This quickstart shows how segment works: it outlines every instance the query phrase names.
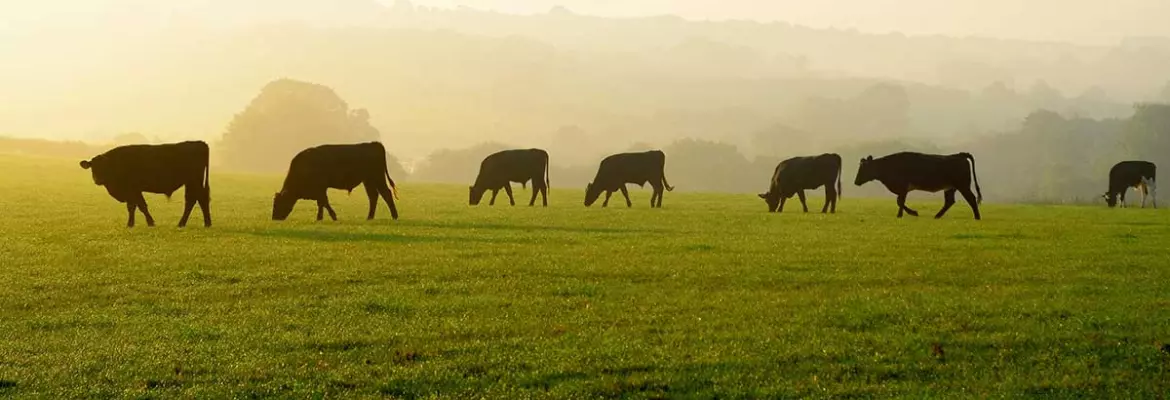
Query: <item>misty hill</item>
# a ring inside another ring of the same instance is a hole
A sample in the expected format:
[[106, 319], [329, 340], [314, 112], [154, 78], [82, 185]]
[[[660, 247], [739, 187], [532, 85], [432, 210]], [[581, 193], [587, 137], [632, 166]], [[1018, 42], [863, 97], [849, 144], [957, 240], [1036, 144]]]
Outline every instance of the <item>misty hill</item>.
[[7, 106], [0, 109], [0, 134], [102, 139], [120, 132], [138, 131], [165, 138], [220, 138], [230, 120], [271, 80], [290, 78], [329, 86], [354, 107], [369, 110], [370, 121], [397, 155], [415, 159], [437, 148], [457, 148], [490, 141], [572, 149], [583, 160], [641, 142], [661, 144], [688, 137], [728, 142], [753, 153], [808, 152], [845, 143], [909, 137], [951, 142], [1013, 128], [1038, 107], [1081, 117], [1104, 118], [1128, 116], [1132, 101], [1158, 96], [1170, 63], [1170, 47], [1157, 40], [1108, 47], [940, 37], [911, 37], [804, 28], [781, 23], [695, 22], [672, 17], [615, 19], [581, 16], [562, 9], [539, 15], [517, 16], [469, 10], [434, 10], [401, 4], [389, 9], [367, 0], [325, 1], [194, 2], [183, 12], [165, 17], [177, 23], [134, 23], [130, 17], [113, 18], [124, 26], [115, 31], [40, 32], [47, 40], [23, 42], [0, 48], [6, 59], [23, 60], [1, 66], [0, 85]]

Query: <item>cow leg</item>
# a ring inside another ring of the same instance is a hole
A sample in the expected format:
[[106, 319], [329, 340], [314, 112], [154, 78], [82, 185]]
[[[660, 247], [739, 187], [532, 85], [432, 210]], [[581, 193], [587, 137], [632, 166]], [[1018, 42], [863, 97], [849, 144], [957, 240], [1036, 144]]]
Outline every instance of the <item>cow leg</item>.
[[835, 189], [832, 184], [826, 184], [826, 198], [824, 207], [822, 209], [822, 214], [831, 209], [831, 213], [835, 213], [835, 209], [837, 200], [837, 193]]
[[[399, 218], [399, 214], [393, 196], [391, 189], [388, 186], [382, 185], [377, 189], [381, 195], [383, 199], [387, 204], [391, 214], [392, 219], [396, 220]], [[376, 198], [371, 206], [376, 208]], [[371, 217], [373, 214], [371, 211]]]
[[[143, 196], [140, 192], [137, 195], [132, 197], [131, 201], [135, 203], [138, 209], [143, 213], [149, 227], [153, 227], [155, 225], [155, 221], [149, 212], [147, 205]], [[130, 216], [133, 217], [133, 214]], [[132, 227], [132, 220], [131, 225]]]
[[1141, 203], [1141, 208], [1145, 208], [1148, 193], [1148, 189], [1144, 182], [1144, 180], [1141, 186], [1140, 184], [1139, 189], [1138, 189], [1142, 196]]
[[489, 202], [489, 206], [494, 206], [499, 190], [500, 189], [493, 189], [492, 192], [492, 196]]
[[1126, 194], [1129, 190], [1127, 189], [1121, 192], [1120, 196], [1121, 208], [1127, 208], [1126, 201]]
[[897, 202], [899, 207], [899, 211], [898, 216], [900, 219], [903, 215], [903, 211], [908, 214], [915, 217], [919, 216], [918, 212], [906, 206], [905, 203], [908, 194], [904, 193], [898, 195]]
[[529, 208], [535, 205], [535, 201], [537, 197], [538, 193], [540, 193], [540, 186], [536, 184], [536, 182], [534, 179], [533, 184], [532, 192], [529, 204]]
[[190, 215], [197, 201], [193, 197], [191, 192], [190, 194], [190, 189], [187, 189], [185, 193], [184, 211], [182, 216], [178, 224], [179, 228], [185, 227], [188, 221]]
[[317, 215], [316, 220], [319, 221], [323, 220], [324, 208], [320, 201], [319, 200], [317, 204], [318, 208], [318, 212]]
[[323, 209], [328, 212], [330, 216], [333, 221], [337, 221], [336, 213], [332, 208], [329, 202], [327, 197], [322, 197], [318, 202], [318, 208], [319, 206], [318, 215], [318, 220], [323, 220], [321, 210]]
[[966, 201], [972, 209], [975, 220], [981, 220], [981, 214], [979, 208], [979, 203], [975, 194], [968, 188], [960, 188], [959, 190], [962, 195]]
[[543, 207], [547, 207], [548, 205], [548, 201], [547, 199], [548, 195], [548, 191], [549, 189], [547, 185], [542, 184], [541, 187], [541, 191], [542, 203]]
[[661, 208], [661, 201], [664, 191], [661, 184], [657, 184], [651, 183], [653, 193], [650, 202], [651, 208]]
[[955, 198], [956, 189], [949, 189], [944, 192], [944, 205], [935, 216], [935, 219], [938, 219], [944, 216], [947, 211], [953, 206], [956, 201]]
[[375, 217], [379, 192], [379, 190], [374, 188], [372, 185], [367, 183], [363, 185], [367, 194], [368, 199], [369, 203], [367, 220], [373, 220]]
[[198, 199], [198, 203], [202, 212], [204, 219], [205, 227], [210, 227], [211, 223], [209, 189], [203, 189]]
[[776, 211], [774, 212], [778, 213], [782, 213], [784, 208], [785, 202], [786, 204], [787, 198], [782, 193], [780, 196], [780, 202]]
[[510, 183], [506, 183], [504, 187], [504, 189], [509, 199], [510, 204], [511, 206], [515, 206], [515, 202], [514, 200], [512, 188], [511, 189]]
[[804, 190], [801, 190], [797, 192], [798, 197], [802, 204], [803, 211], [804, 213], [808, 213], [808, 209]]
[[620, 191], [624, 198], [625, 198], [627, 205], [628, 208], [632, 208], [632, 203], [629, 197], [628, 192], [628, 191], [625, 185], [621, 185], [623, 186], [620, 186]]
[[128, 213], [128, 218], [127, 227], [131, 228], [135, 226], [135, 212], [136, 214], [137, 203], [132, 200], [126, 202], [126, 206]]
[[1151, 197], [1152, 203], [1153, 208], [1157, 209], [1156, 198], [1156, 183], [1155, 181], [1151, 179], [1148, 183], [1149, 192]]
[[602, 207], [607, 207], [613, 192], [614, 191], [606, 191], [606, 196], [604, 201], [602, 205]]

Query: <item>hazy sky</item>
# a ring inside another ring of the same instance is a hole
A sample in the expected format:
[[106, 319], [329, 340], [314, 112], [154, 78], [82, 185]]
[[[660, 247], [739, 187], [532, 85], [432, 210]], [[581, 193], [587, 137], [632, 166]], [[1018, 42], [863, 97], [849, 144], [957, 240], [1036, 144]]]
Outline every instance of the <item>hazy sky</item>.
[[1170, 36], [1170, 0], [415, 0], [414, 4], [445, 7], [462, 6], [513, 12], [544, 12], [556, 5], [562, 5], [578, 13], [613, 16], [674, 14], [690, 18], [777, 20], [815, 27], [855, 28], [867, 32], [899, 31], [912, 34], [972, 35], [1103, 44], [1114, 43], [1126, 36]]
[[[975, 35], [992, 37], [1066, 41], [1111, 45], [1126, 36], [1170, 36], [1170, 0], [423, 0], [414, 0], [414, 4], [449, 8], [462, 6], [516, 13], [543, 13], [560, 4], [578, 13], [605, 16], [633, 16], [673, 14], [692, 19], [750, 19], [764, 21], [784, 21], [818, 28], [833, 27], [880, 33], [895, 31], [911, 34]], [[0, 0], [0, 33], [11, 27], [50, 24], [70, 26], [88, 24], [93, 18], [125, 20], [126, 16], [145, 16], [155, 22], [181, 20], [183, 13], [210, 8], [268, 14], [276, 11], [313, 10], [309, 15], [321, 15], [343, 3], [352, 6], [363, 2], [392, 4], [394, 0], [170, 0], [164, 2], [153, 0]]]

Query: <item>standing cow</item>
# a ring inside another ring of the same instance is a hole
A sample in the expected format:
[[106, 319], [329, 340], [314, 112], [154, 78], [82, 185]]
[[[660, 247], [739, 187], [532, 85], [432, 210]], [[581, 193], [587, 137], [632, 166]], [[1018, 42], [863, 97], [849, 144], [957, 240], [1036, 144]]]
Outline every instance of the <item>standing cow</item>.
[[825, 186], [826, 200], [821, 213], [831, 212], [835, 213], [837, 201], [841, 193], [842, 158], [838, 155], [830, 153], [817, 156], [805, 157], [796, 157], [785, 160], [778, 164], [771, 180], [769, 191], [758, 196], [767, 202], [769, 212], [782, 212], [786, 201], [795, 195], [799, 196], [804, 212], [808, 212], [804, 190], [813, 190]]
[[[941, 218], [955, 202], [955, 191], [961, 193], [972, 209], [976, 220], [981, 219], [978, 205], [983, 200], [975, 171], [975, 160], [970, 153], [961, 153], [949, 155], [938, 155], [909, 152], [902, 152], [875, 159], [871, 156], [861, 160], [855, 184], [859, 186], [873, 180], [878, 180], [890, 191], [897, 195], [898, 217], [901, 218], [905, 212], [918, 217], [918, 212], [904, 205], [909, 191], [916, 190], [932, 192], [944, 191], [945, 204], [934, 218]], [[976, 192], [972, 193], [970, 189], [972, 180], [974, 180]]]
[[189, 141], [180, 143], [153, 145], [130, 145], [114, 148], [89, 160], [80, 162], [81, 168], [91, 170], [95, 184], [105, 187], [108, 193], [118, 201], [126, 204], [128, 215], [127, 227], [135, 226], [135, 212], [140, 209], [150, 227], [155, 225], [143, 196], [143, 192], [163, 194], [169, 197], [181, 187], [185, 187], [185, 200], [184, 213], [177, 226], [184, 228], [196, 203], [201, 207], [205, 226], [210, 227], [211, 223], [209, 200], [209, 146], [203, 141]]
[[1111, 168], [1109, 176], [1109, 190], [1103, 195], [1109, 207], [1115, 207], [1119, 196], [1123, 208], [1127, 207], [1125, 196], [1129, 188], [1135, 188], [1142, 196], [1142, 208], [1144, 208], [1147, 195], [1153, 199], [1153, 207], [1156, 208], [1156, 165], [1146, 161], [1122, 161]]
[[399, 219], [394, 199], [398, 197], [395, 183], [389, 175], [386, 160], [386, 151], [380, 142], [340, 145], [324, 145], [304, 150], [297, 154], [292, 161], [281, 191], [274, 195], [272, 220], [285, 220], [299, 199], [315, 200], [318, 206], [317, 221], [323, 220], [323, 211], [328, 211], [329, 216], [336, 222], [336, 214], [330, 205], [327, 195], [327, 189], [339, 189], [351, 192], [359, 184], [363, 184], [369, 199], [369, 210], [367, 219], [374, 219], [379, 194], [387, 204], [394, 220]]
[[587, 185], [584, 204], [587, 207], [592, 205], [604, 190], [606, 196], [602, 206], [606, 207], [613, 192], [618, 191], [625, 197], [628, 207], [632, 207], [632, 203], [629, 198], [626, 184], [630, 183], [642, 186], [648, 183], [653, 187], [651, 202], [651, 208], [662, 208], [663, 189], [670, 191], [675, 190], [668, 183], [664, 175], [665, 157], [664, 152], [656, 150], [639, 153], [624, 153], [611, 155], [602, 160], [593, 182]]
[[491, 189], [492, 195], [488, 205], [494, 205], [497, 196], [500, 189], [504, 189], [511, 205], [515, 205], [512, 189], [509, 183], [514, 182], [521, 183], [523, 188], [528, 181], [532, 181], [533, 191], [529, 206], [534, 206], [537, 194], [541, 194], [543, 206], [547, 207], [548, 203], [547, 199], [549, 183], [548, 171], [549, 167], [549, 157], [546, 151], [539, 149], [518, 149], [501, 151], [488, 156], [482, 161], [479, 173], [473, 185], [469, 187], [469, 204], [474, 206], [480, 203], [485, 192]]

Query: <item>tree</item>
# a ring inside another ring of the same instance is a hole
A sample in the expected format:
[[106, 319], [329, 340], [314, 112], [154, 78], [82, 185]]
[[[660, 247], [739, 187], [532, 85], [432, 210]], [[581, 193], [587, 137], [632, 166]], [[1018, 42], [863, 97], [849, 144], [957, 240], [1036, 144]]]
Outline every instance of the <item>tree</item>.
[[223, 163], [230, 168], [257, 171], [271, 171], [285, 168], [295, 154], [306, 148], [324, 144], [358, 143], [379, 140], [381, 134], [369, 124], [369, 113], [363, 109], [350, 110], [348, 104], [331, 89], [326, 86], [286, 79], [282, 79], [267, 84], [245, 110], [234, 117], [223, 136], [220, 146], [224, 154]]
[[135, 144], [148, 144], [152, 142], [143, 134], [136, 132], [127, 132], [115, 136], [112, 141], [115, 146], [119, 146]]
[[752, 179], [752, 174], [745, 174], [745, 171], [753, 171], [751, 164], [738, 150], [736, 146], [724, 143], [695, 139], [683, 139], [674, 142], [662, 150], [666, 155], [666, 176], [674, 185], [689, 191], [746, 192], [756, 189], [766, 183], [763, 178]]

